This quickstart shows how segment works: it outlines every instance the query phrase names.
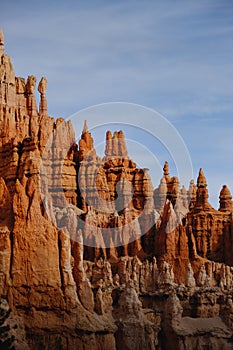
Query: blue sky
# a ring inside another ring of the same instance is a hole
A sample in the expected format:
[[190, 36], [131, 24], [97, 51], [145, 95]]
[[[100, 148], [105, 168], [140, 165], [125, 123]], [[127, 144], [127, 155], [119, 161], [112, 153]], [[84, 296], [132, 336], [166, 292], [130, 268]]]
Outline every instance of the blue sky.
[[140, 104], [156, 110], [168, 119], [183, 137], [191, 156], [195, 178], [199, 167], [203, 167], [208, 181], [211, 201], [216, 208], [218, 204], [218, 195], [222, 184], [227, 184], [233, 191], [233, 164], [232, 160], [233, 138], [233, 6], [232, 0], [160, 1], [43, 1], [12, 1], [1, 2], [0, 25], [4, 30], [6, 51], [12, 58], [16, 75], [26, 77], [32, 73], [39, 78], [44, 75], [48, 78], [48, 89], [47, 93], [50, 115], [67, 117], [83, 108], [112, 101], [121, 101]]

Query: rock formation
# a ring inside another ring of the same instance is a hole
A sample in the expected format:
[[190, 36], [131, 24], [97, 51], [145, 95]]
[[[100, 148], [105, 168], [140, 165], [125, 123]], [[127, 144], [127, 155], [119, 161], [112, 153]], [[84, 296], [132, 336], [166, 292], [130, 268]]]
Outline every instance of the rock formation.
[[102, 159], [96, 153], [92, 136], [85, 121], [82, 134], [77, 145], [71, 122], [49, 117], [46, 96], [47, 80], [43, 77], [38, 86], [40, 105], [37, 109], [35, 94], [36, 78], [30, 75], [27, 80], [15, 76], [10, 57], [4, 53], [4, 34], [0, 30], [0, 298], [0, 344], [14, 349], [81, 349], [85, 350], [146, 349], [233, 349], [233, 209], [231, 191], [224, 185], [220, 193], [220, 208], [216, 211], [208, 201], [207, 181], [201, 168], [196, 184], [191, 180], [189, 189], [182, 188], [177, 177], [170, 177], [168, 162], [164, 166], [164, 173], [158, 188], [154, 189], [147, 169], [140, 169], [128, 155], [125, 138], [122, 131], [113, 132], [107, 130], [105, 155]]

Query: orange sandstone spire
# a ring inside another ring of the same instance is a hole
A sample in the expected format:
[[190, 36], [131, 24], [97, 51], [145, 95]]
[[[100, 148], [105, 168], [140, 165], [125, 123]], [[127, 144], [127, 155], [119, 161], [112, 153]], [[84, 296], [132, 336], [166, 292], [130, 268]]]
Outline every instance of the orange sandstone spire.
[[225, 184], [220, 191], [219, 201], [220, 205], [219, 210], [223, 212], [226, 211], [232, 211], [233, 209], [232, 197], [231, 193], [229, 189]]
[[171, 180], [170, 176], [169, 175], [169, 165], [167, 161], [165, 161], [163, 169], [163, 175], [166, 180], [167, 184], [169, 184]]
[[202, 168], [200, 168], [198, 177], [197, 182], [197, 187], [199, 188], [203, 187], [207, 187], [207, 182], [203, 171]]
[[112, 152], [112, 135], [111, 131], [108, 130], [106, 133], [106, 139], [105, 154], [107, 156], [111, 156]]
[[81, 138], [79, 141], [80, 161], [81, 160], [82, 160], [84, 156], [90, 155], [91, 154], [90, 152], [94, 150], [94, 142], [91, 134], [88, 130], [88, 128], [86, 120], [85, 120], [83, 129], [82, 133]]
[[48, 115], [46, 93], [47, 83], [47, 79], [44, 77], [42, 77], [40, 81], [38, 86], [38, 90], [40, 94], [40, 100], [39, 111], [40, 115]]
[[128, 153], [126, 145], [125, 138], [124, 134], [122, 130], [118, 131], [120, 132], [115, 131], [112, 136], [112, 134], [111, 131], [107, 131], [106, 136], [106, 141], [105, 154], [108, 158], [110, 156], [123, 157], [128, 157]]
[[164, 176], [169, 176], [169, 165], [167, 161], [165, 161], [163, 169]]
[[1, 56], [4, 52], [4, 35], [2, 30], [0, 27], [0, 54]]
[[199, 173], [197, 180], [197, 187], [196, 198], [195, 209], [200, 210], [211, 210], [213, 209], [209, 203], [208, 200], [209, 196], [207, 187], [207, 183], [206, 178], [202, 169], [203, 168], [200, 168]]
[[87, 133], [88, 133], [88, 127], [86, 119], [84, 122], [84, 126], [83, 129], [82, 134]]

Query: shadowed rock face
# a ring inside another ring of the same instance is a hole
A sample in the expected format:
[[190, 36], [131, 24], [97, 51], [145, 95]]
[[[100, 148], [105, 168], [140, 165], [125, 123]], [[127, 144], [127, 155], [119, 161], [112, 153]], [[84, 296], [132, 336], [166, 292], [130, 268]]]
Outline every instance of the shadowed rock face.
[[[40, 105], [37, 109], [35, 96], [36, 78], [30, 75], [27, 80], [15, 76], [10, 57], [4, 53], [4, 38], [0, 31], [0, 295], [6, 308], [0, 314], [0, 338], [2, 343], [8, 339], [18, 349], [115, 349], [232, 349], [233, 305], [232, 301], [233, 283], [233, 241], [232, 198], [229, 189], [224, 185], [220, 195], [220, 208], [216, 211], [208, 202], [207, 180], [201, 168], [196, 185], [191, 180], [189, 189], [181, 188], [178, 177], [170, 177], [168, 163], [164, 164], [164, 174], [158, 188], [154, 189], [147, 169], [139, 169], [129, 157], [123, 132], [106, 132], [106, 150], [103, 159], [96, 154], [93, 139], [86, 123], [77, 145], [71, 122], [49, 117], [46, 98], [47, 80], [43, 77], [39, 83]], [[14, 330], [14, 322], [7, 320], [10, 313], [8, 303], [20, 329], [18, 337]]]

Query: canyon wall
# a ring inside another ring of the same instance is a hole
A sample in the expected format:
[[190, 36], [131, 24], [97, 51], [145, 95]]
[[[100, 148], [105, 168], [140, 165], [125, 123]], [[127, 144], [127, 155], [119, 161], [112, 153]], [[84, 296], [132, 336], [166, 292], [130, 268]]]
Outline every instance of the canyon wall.
[[233, 349], [233, 240], [232, 197], [229, 189], [224, 185], [220, 193], [220, 208], [215, 210], [208, 201], [207, 181], [201, 168], [196, 185], [192, 179], [188, 190], [181, 186], [178, 177], [170, 177], [168, 163], [164, 163], [164, 173], [158, 188], [153, 188], [148, 169], [140, 169], [129, 156], [123, 131], [107, 131], [105, 155], [102, 159], [96, 153], [93, 139], [85, 122], [78, 144], [71, 122], [52, 118], [48, 114], [46, 95], [47, 80], [43, 76], [38, 85], [40, 103], [38, 109], [35, 96], [36, 79], [33, 75], [26, 79], [15, 76], [10, 57], [4, 53], [3, 34], [0, 30], [0, 298], [0, 346], [18, 349], [81, 349], [85, 350], [144, 349]]

